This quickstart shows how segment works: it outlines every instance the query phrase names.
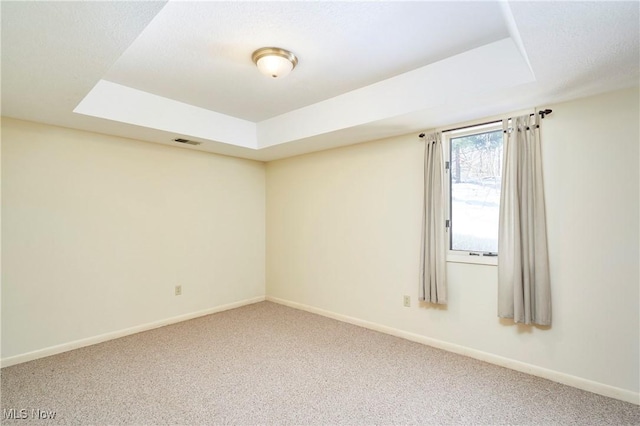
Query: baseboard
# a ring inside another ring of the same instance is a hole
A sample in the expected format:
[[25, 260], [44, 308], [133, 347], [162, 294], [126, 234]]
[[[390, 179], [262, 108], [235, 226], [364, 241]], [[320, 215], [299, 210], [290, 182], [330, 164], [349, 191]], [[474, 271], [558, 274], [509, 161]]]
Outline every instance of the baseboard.
[[265, 300], [265, 295], [253, 298], [247, 299], [198, 311], [140, 325], [66, 343], [49, 347], [26, 353], [5, 358], [0, 361], [1, 367], [6, 367], [49, 356], [92, 345], [145, 331], [188, 320], [256, 303], [261, 302]]
[[405, 339], [469, 357], [514, 370], [529, 374], [590, 392], [631, 403], [640, 405], [640, 393], [638, 393], [567, 374], [526, 363], [459, 345], [390, 327], [315, 307], [271, 296], [266, 296], [266, 300], [297, 309], [309, 312]]

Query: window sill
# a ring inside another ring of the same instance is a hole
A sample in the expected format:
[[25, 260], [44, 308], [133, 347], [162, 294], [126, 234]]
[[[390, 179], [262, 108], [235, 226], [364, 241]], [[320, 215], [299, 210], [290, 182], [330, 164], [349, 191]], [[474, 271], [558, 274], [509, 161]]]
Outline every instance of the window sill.
[[455, 254], [449, 253], [447, 256], [447, 262], [456, 263], [481, 264], [482, 265], [497, 266], [498, 262], [498, 256], [473, 256], [466, 254]]

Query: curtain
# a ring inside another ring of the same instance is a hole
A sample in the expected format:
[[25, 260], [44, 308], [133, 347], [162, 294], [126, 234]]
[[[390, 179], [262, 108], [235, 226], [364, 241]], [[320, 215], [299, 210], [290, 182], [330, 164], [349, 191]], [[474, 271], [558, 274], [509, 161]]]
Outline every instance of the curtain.
[[514, 117], [509, 128], [508, 120], [502, 120], [505, 133], [499, 227], [498, 296], [498, 317], [511, 318], [517, 323], [551, 325], [551, 301], [543, 185], [539, 128], [539, 115]]
[[424, 181], [424, 193], [421, 264], [420, 300], [437, 304], [447, 304], [446, 267], [445, 192], [444, 153], [441, 138], [441, 133], [434, 133], [425, 136]]

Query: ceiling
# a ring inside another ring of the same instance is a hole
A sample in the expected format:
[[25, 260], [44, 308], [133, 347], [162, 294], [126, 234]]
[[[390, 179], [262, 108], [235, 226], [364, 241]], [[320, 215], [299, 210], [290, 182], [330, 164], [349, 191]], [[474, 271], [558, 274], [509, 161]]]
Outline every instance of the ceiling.
[[[454, 2], [366, 2], [175, 1], [163, 2], [1, 2], [0, 6], [2, 30], [2, 115], [11, 117], [264, 161], [427, 129], [572, 99], [640, 84], [640, 4], [636, 2], [536, 2], [518, 1]], [[300, 62], [289, 76], [276, 80], [260, 75], [251, 60], [251, 52], [267, 45], [293, 50]], [[198, 146], [179, 145], [172, 140], [179, 137], [201, 142]]]

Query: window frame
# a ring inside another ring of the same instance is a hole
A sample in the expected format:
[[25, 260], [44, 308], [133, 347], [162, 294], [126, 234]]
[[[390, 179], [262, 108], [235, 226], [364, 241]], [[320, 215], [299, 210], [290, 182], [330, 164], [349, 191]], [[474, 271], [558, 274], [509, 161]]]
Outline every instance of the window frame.
[[466, 263], [488, 265], [497, 265], [498, 259], [498, 254], [488, 254], [493, 252], [456, 250], [452, 250], [452, 227], [453, 223], [451, 219], [452, 208], [451, 167], [451, 139], [469, 136], [471, 135], [490, 132], [499, 130], [503, 133], [503, 125], [502, 121], [494, 121], [492, 122], [467, 126], [459, 129], [447, 131], [443, 131], [442, 136], [444, 149], [445, 173], [446, 219], [447, 255], [447, 262]]

